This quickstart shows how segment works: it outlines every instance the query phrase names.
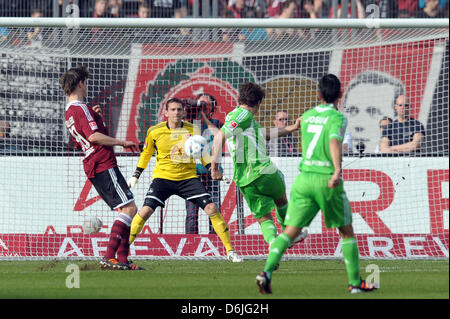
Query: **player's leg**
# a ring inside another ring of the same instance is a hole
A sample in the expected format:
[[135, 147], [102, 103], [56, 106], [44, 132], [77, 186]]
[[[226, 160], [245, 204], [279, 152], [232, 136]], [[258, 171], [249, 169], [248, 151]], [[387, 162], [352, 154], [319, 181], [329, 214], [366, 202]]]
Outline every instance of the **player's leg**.
[[264, 188], [267, 187], [264, 183], [266, 182], [265, 178], [261, 177], [248, 185], [239, 188], [251, 212], [260, 225], [262, 234], [265, 241], [270, 245], [276, 237], [277, 233], [277, 229], [275, 224], [273, 221], [271, 213], [275, 206], [273, 199], [268, 195], [270, 190], [264, 192]]
[[350, 284], [355, 286], [359, 284], [361, 276], [360, 277], [359, 262], [359, 250], [356, 239], [353, 232], [353, 228], [351, 224], [339, 228], [339, 232], [342, 238], [342, 252], [344, 259], [348, 277], [349, 283]]
[[223, 217], [216, 204], [210, 201], [203, 209], [209, 217], [213, 228], [215, 232], [221, 240], [227, 252], [228, 260], [235, 262], [241, 262], [242, 260], [236, 255], [233, 247], [231, 241], [229, 229]]
[[[327, 228], [338, 228], [340, 235], [342, 238], [342, 252], [348, 277], [350, 293], [375, 290], [369, 285], [366, 286], [365, 282], [361, 280], [359, 265], [359, 251], [357, 241], [354, 234], [352, 224], [352, 213], [350, 203], [344, 190], [343, 180], [336, 188], [328, 188], [328, 186], [323, 185], [323, 191], [318, 194], [318, 200], [324, 216], [325, 224]], [[328, 183], [328, 179], [324, 179], [323, 184]], [[355, 289], [351, 290], [353, 286]]]
[[119, 213], [112, 226], [104, 259], [105, 262], [112, 261], [105, 266], [110, 266], [120, 269], [116, 264], [116, 253], [118, 261], [124, 264], [127, 262], [127, 258], [129, 251], [129, 246], [126, 242], [129, 236], [131, 221], [137, 210], [133, 196], [127, 184], [118, 167], [114, 167], [97, 174], [91, 181], [99, 194], [110, 207], [113, 210], [117, 210]]
[[171, 181], [166, 180], [157, 178], [153, 180], [147, 192], [145, 197], [143, 206], [140, 210], [134, 217], [132, 221], [129, 239], [129, 243], [132, 244], [135, 239], [141, 232], [146, 222], [154, 212], [158, 206], [165, 207], [165, 200], [172, 195], [173, 190], [173, 186]]
[[194, 178], [178, 182], [178, 193], [176, 194], [187, 200], [191, 201], [204, 210], [209, 217], [214, 230], [221, 240], [227, 251], [227, 256], [234, 254], [234, 250], [231, 241], [229, 229], [217, 205], [212, 202], [210, 194], [207, 192], [205, 187], [198, 178]]
[[276, 170], [278, 171], [270, 176], [269, 175], [270, 181], [266, 184], [277, 191], [272, 192], [275, 205], [276, 205], [276, 214], [278, 222], [284, 231], [285, 225], [285, 217], [287, 212], [288, 204], [288, 200], [286, 194], [286, 190], [284, 174], [280, 170]]
[[267, 283], [271, 281], [273, 272], [277, 267], [281, 260], [285, 252], [290, 246], [295, 238], [299, 236], [303, 228], [309, 225], [319, 210], [319, 207], [312, 198], [312, 194], [314, 193], [314, 188], [306, 174], [299, 174], [294, 182], [291, 191], [288, 210], [287, 211], [285, 219], [286, 227], [281, 235], [279, 235], [272, 244], [268, 256], [263, 273], [257, 276], [257, 283], [261, 292], [264, 293], [265, 288], [267, 288]]

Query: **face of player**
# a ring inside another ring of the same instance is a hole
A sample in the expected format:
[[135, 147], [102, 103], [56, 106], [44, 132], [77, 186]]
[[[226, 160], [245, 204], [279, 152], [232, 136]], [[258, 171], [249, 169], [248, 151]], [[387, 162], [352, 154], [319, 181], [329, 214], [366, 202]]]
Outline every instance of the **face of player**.
[[288, 116], [286, 112], [278, 112], [274, 121], [275, 126], [279, 128], [283, 128], [287, 126], [288, 120]]
[[170, 126], [174, 125], [178, 126], [181, 122], [185, 115], [185, 111], [181, 103], [173, 102], [168, 105], [168, 107], [165, 111], [165, 115], [168, 120]]
[[346, 116], [348, 121], [347, 131], [353, 135], [354, 146], [363, 141], [366, 150], [370, 150], [375, 149], [379, 141], [379, 119], [385, 116], [393, 118], [393, 110], [392, 106], [394, 98], [394, 86], [387, 84], [380, 85], [366, 84], [360, 84], [348, 91], [347, 96], [346, 105], [344, 105], [343, 112]]

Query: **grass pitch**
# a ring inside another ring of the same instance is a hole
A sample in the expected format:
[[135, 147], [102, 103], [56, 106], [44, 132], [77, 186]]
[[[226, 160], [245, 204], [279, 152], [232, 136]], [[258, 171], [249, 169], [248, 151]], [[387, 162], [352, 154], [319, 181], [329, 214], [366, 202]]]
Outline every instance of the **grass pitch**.
[[[409, 261], [361, 260], [361, 277], [366, 278], [370, 273], [366, 271], [368, 265], [375, 265], [380, 269], [379, 278], [380, 288], [375, 293], [351, 295], [347, 292], [347, 277], [344, 264], [341, 260], [288, 260], [281, 262], [280, 269], [274, 272], [272, 283], [273, 295], [258, 295], [254, 277], [264, 268], [264, 261], [248, 260], [240, 264], [235, 264], [225, 261], [195, 261], [189, 260], [177, 261], [173, 260], [167, 261], [158, 260], [150, 261], [135, 260], [137, 264], [145, 267], [147, 271], [108, 271], [100, 270], [98, 262], [92, 261], [0, 261], [0, 299], [36, 299], [56, 298], [61, 299], [130, 299], [251, 299], [255, 300], [276, 299], [449, 299], [449, 261], [427, 261], [423, 260]], [[67, 284], [76, 286], [76, 282], [71, 276], [74, 268], [79, 270], [79, 288], [68, 288]]]

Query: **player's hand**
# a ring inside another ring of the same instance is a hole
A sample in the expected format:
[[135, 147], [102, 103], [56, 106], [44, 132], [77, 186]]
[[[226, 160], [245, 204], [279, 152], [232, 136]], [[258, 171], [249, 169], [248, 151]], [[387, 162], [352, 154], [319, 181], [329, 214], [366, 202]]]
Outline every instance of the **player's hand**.
[[221, 180], [223, 179], [223, 175], [221, 171], [217, 169], [213, 170], [211, 170], [211, 178], [214, 180]]
[[295, 122], [294, 124], [296, 128], [297, 129], [301, 128], [300, 127], [302, 117], [298, 117]]
[[100, 105], [96, 105], [91, 108], [96, 112], [96, 113], [102, 117], [102, 111]]
[[131, 141], [123, 141], [122, 146], [122, 147], [127, 148], [128, 148], [132, 151], [135, 152], [139, 151], [139, 149], [136, 143], [135, 143]]
[[134, 176], [130, 178], [129, 178], [127, 182], [128, 186], [130, 189], [134, 187], [137, 183], [138, 182], [138, 178]]
[[328, 183], [328, 187], [331, 188], [335, 188], [339, 185], [340, 181], [340, 173], [334, 173]]

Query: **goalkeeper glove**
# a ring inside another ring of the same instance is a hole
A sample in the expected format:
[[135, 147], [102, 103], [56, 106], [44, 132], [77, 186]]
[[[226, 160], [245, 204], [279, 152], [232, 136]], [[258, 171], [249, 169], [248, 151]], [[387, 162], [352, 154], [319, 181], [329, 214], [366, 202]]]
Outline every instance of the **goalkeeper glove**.
[[144, 169], [137, 167], [135, 171], [135, 172], [132, 177], [128, 179], [127, 183], [130, 188], [133, 188], [137, 183], [140, 176]]

